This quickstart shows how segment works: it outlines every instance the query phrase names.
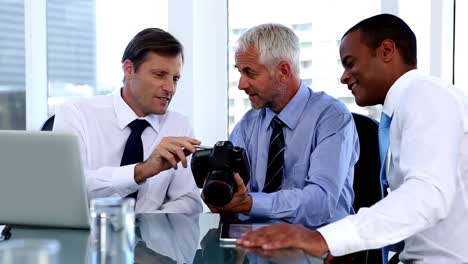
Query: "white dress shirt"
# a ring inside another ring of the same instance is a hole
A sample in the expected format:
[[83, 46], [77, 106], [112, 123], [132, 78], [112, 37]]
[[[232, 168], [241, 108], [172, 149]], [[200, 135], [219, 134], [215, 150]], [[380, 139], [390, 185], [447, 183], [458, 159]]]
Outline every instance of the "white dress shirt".
[[390, 89], [384, 103], [383, 111], [392, 118], [390, 129], [390, 156], [388, 180], [391, 191], [388, 196], [370, 208], [363, 208], [355, 215], [351, 215], [337, 222], [318, 229], [325, 239], [332, 255], [338, 256], [367, 249], [378, 248], [405, 240], [405, 247], [399, 258], [406, 263], [468, 263], [468, 98], [449, 84], [444, 83], [438, 79], [421, 75], [417, 70], [412, 70], [399, 78]]
[[[56, 108], [56, 114], [53, 131], [70, 132], [78, 136], [85, 173], [87, 190], [89, 199], [100, 197], [124, 197], [138, 190], [138, 194], [135, 211], [138, 213], [159, 211], [164, 212], [202, 212], [202, 207], [198, 189], [195, 184], [190, 168], [183, 168], [180, 162], [177, 170], [171, 169], [162, 172], [139, 185], [134, 181], [134, 164], [120, 167], [121, 160], [126, 142], [132, 130], [127, 125], [138, 117], [122, 98], [119, 90], [114, 95], [100, 96], [68, 102]], [[144, 160], [150, 156], [163, 137], [172, 136], [186, 136], [193, 137], [193, 130], [187, 117], [175, 112], [168, 111], [163, 115], [149, 115], [143, 118], [151, 124], [143, 132], [141, 136], [144, 150]]]

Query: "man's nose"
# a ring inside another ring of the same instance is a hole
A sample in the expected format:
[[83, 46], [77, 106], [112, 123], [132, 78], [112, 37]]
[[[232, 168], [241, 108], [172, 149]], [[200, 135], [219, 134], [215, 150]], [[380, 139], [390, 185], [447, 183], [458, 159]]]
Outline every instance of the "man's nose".
[[244, 90], [248, 88], [249, 87], [249, 83], [246, 77], [242, 75], [241, 76], [239, 80], [238, 87], [239, 90]]
[[347, 84], [349, 80], [350, 76], [350, 75], [345, 69], [340, 79], [340, 82], [343, 84]]
[[163, 87], [164, 91], [169, 92], [167, 93], [173, 94], [175, 92], [176, 86], [176, 82], [172, 80], [168, 80], [164, 85]]

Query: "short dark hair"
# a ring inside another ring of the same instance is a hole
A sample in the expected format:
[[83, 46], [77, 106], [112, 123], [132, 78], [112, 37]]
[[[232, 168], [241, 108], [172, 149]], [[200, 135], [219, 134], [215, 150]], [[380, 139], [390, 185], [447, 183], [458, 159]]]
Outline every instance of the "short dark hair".
[[417, 66], [417, 54], [416, 37], [414, 33], [408, 25], [403, 20], [396, 16], [389, 14], [380, 14], [363, 20], [348, 30], [343, 36], [343, 38], [348, 34], [357, 30], [361, 30], [361, 41], [366, 44], [374, 57], [375, 51], [385, 39], [390, 39], [394, 41], [402, 56], [404, 63], [411, 66]]
[[176, 56], [180, 54], [183, 61], [183, 47], [181, 43], [173, 36], [169, 33], [161, 29], [157, 28], [148, 28], [141, 31], [130, 41], [125, 50], [123, 54], [121, 62], [123, 62], [128, 59], [134, 64], [134, 69], [136, 73], [140, 65], [144, 62], [146, 54], [151, 51], [163, 56]]

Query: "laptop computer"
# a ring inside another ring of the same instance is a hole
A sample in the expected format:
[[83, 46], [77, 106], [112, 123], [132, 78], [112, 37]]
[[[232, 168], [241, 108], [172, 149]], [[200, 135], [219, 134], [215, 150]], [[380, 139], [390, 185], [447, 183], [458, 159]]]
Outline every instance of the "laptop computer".
[[75, 135], [48, 132], [14, 131], [0, 131], [0, 224], [43, 226], [61, 228], [70, 228], [89, 229], [89, 213], [78, 141]]

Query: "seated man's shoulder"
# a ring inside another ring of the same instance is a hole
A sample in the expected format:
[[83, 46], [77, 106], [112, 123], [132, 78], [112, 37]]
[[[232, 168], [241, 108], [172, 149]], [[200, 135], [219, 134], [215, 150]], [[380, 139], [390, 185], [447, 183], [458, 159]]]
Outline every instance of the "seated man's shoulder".
[[402, 90], [400, 97], [404, 98], [405, 102], [418, 103], [422, 102], [426, 105], [432, 107], [439, 107], [444, 108], [445, 106], [440, 104], [441, 101], [445, 101], [449, 104], [454, 103], [460, 99], [466, 99], [466, 95], [450, 83], [439, 78], [431, 76], [423, 76], [413, 80], [408, 84], [408, 88]]
[[253, 108], [249, 110], [244, 114], [239, 122], [240, 123], [251, 123], [256, 121], [260, 116], [265, 114], [265, 109], [253, 109]]
[[88, 97], [82, 98], [78, 98], [72, 99], [67, 101], [60, 106], [63, 108], [74, 108], [78, 110], [85, 110], [83, 109], [92, 110], [98, 110], [101, 108], [109, 107], [112, 106], [112, 96], [110, 95], [100, 95], [98, 96]]
[[251, 109], [246, 112], [235, 126], [237, 130], [251, 130], [257, 125], [258, 125], [257, 121], [261, 118], [260, 117], [264, 116], [266, 111], [262, 107], [262, 109], [255, 110], [257, 109]]
[[329, 114], [342, 115], [351, 115], [349, 110], [344, 103], [333, 97], [324, 92], [312, 92], [312, 96], [308, 102], [308, 107], [315, 112], [320, 112]]
[[82, 127], [91, 122], [102, 123], [103, 120], [109, 120], [110, 113], [114, 112], [112, 105], [112, 96], [94, 96], [96, 97], [82, 98], [75, 98], [67, 101], [55, 108], [55, 112], [54, 131], [69, 130], [70, 126], [75, 127]]

